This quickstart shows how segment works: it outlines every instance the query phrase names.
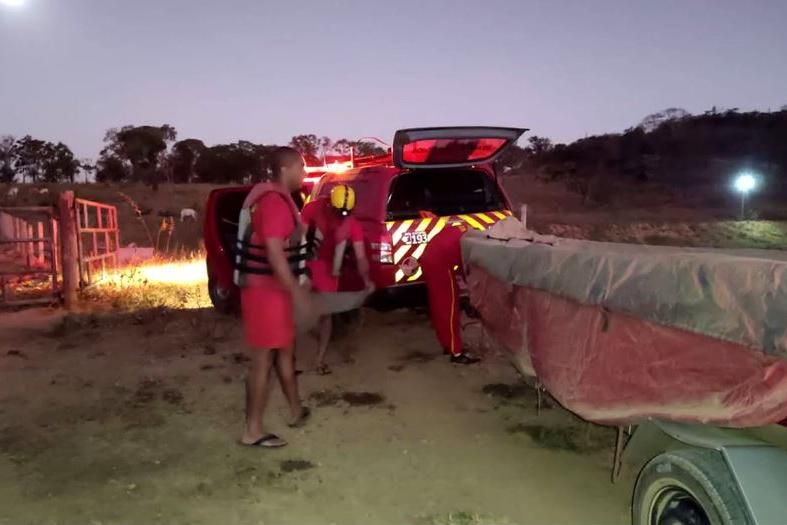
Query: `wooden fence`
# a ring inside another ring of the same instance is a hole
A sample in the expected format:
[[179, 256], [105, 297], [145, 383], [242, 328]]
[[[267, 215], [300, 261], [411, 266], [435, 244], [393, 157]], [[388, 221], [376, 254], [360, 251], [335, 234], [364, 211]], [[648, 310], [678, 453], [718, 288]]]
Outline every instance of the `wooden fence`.
[[99, 282], [118, 266], [119, 231], [116, 207], [97, 202], [74, 198], [73, 192], [67, 191], [59, 195], [58, 207], [14, 207], [0, 208], [0, 305], [16, 305], [59, 302], [62, 298], [68, 308], [75, 306], [78, 290]]
[[9, 305], [19, 305], [56, 302], [59, 298], [60, 286], [59, 272], [60, 268], [60, 254], [59, 231], [54, 208], [48, 207], [0, 207], [0, 304]]

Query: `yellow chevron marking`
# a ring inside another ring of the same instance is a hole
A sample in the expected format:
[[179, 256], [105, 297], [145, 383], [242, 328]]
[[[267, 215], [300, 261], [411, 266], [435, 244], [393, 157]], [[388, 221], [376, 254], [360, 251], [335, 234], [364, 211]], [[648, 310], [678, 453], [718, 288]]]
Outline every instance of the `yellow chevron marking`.
[[418, 279], [422, 276], [422, 269], [419, 267], [415, 273], [412, 276], [408, 277], [407, 281], [410, 282], [414, 281]]
[[487, 224], [494, 224], [495, 222], [494, 220], [484, 213], [478, 213], [477, 212], [476, 217], [478, 217]]
[[390, 231], [395, 224], [395, 222], [391, 221], [385, 223], [386, 229], [388, 231]]
[[435, 225], [433, 229], [429, 232], [428, 237], [427, 243], [419, 245], [413, 253], [412, 256], [417, 260], [419, 259], [425, 250], [428, 243], [442, 230], [443, 230], [447, 222], [446, 218], [440, 218]]
[[398, 229], [394, 232], [392, 240], [393, 244], [397, 245], [401, 239], [401, 237], [413, 224], [414, 220], [410, 219], [402, 221], [402, 222]]
[[460, 215], [459, 217], [466, 222], [471, 226], [476, 229], [480, 230], [484, 230], [485, 229], [483, 225], [479, 222], [468, 215]]
[[433, 218], [424, 218], [424, 220], [423, 218], [417, 227], [416, 226], [416, 231], [424, 231], [428, 225], [432, 222]]
[[496, 211], [492, 212], [492, 214], [499, 219], [502, 220], [506, 218], [506, 215], [498, 211]]

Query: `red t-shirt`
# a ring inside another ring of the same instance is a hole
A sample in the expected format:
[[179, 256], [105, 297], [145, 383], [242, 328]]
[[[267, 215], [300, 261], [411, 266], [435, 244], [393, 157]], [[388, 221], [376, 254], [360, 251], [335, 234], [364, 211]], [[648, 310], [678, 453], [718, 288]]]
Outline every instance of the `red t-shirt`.
[[[267, 239], [279, 239], [287, 241], [297, 227], [291, 206], [286, 201], [284, 196], [275, 192], [270, 192], [263, 195], [251, 208], [251, 217], [252, 229], [251, 244], [262, 246]], [[274, 275], [268, 275], [248, 274], [248, 286], [259, 286], [281, 288], [281, 287]]]
[[323, 239], [317, 252], [315, 260], [309, 261], [308, 266], [310, 270], [313, 289], [324, 292], [332, 292], [338, 290], [338, 278], [332, 275], [333, 260], [336, 247], [339, 243], [346, 240], [350, 243], [362, 242], [364, 237], [360, 223], [352, 216], [343, 217], [336, 213], [324, 197], [308, 203], [302, 210], [302, 221], [307, 229], [313, 224], [323, 234]]

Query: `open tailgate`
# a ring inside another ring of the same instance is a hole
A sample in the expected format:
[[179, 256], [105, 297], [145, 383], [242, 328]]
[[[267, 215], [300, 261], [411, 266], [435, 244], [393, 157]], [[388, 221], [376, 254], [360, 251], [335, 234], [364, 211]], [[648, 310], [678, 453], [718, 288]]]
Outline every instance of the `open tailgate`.
[[406, 129], [397, 131], [394, 138], [393, 155], [394, 165], [403, 168], [438, 168], [459, 167], [477, 165], [494, 161], [508, 146], [515, 142], [527, 130], [523, 128], [481, 127], [435, 127]]

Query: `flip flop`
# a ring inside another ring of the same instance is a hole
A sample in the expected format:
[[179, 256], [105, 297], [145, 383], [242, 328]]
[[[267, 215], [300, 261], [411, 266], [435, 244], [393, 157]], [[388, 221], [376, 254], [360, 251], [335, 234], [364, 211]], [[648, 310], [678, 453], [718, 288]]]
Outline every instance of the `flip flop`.
[[303, 426], [308, 420], [311, 414], [310, 408], [306, 407], [302, 407], [300, 414], [297, 419], [293, 422], [287, 424], [291, 428], [297, 428]]
[[287, 442], [275, 434], [270, 433], [264, 435], [254, 442], [249, 444], [241, 443], [242, 445], [250, 447], [271, 448], [280, 448], [286, 446]]

